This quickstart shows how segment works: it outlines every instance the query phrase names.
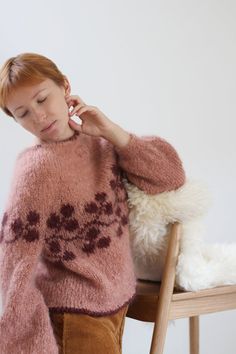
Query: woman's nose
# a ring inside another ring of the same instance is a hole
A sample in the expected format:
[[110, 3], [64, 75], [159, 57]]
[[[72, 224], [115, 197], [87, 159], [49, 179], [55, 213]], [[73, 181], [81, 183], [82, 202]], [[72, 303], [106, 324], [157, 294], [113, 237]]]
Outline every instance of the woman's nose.
[[39, 108], [35, 108], [34, 111], [34, 115], [38, 121], [44, 121], [46, 118], [46, 114], [44, 110], [42, 108], [38, 107]]

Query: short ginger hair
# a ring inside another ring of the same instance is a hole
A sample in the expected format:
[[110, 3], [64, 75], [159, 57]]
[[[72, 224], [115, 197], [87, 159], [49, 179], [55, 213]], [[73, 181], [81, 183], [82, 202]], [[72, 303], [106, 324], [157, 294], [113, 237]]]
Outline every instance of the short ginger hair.
[[64, 87], [65, 81], [65, 77], [54, 62], [50, 59], [42, 55], [35, 53], [22, 53], [18, 55], [10, 58], [9, 58], [3, 65], [0, 69], [0, 108], [9, 116], [14, 118], [10, 111], [8, 109], [6, 105], [7, 100], [11, 92], [19, 87], [32, 85], [41, 83], [43, 81], [48, 78], [54, 81], [59, 87]]

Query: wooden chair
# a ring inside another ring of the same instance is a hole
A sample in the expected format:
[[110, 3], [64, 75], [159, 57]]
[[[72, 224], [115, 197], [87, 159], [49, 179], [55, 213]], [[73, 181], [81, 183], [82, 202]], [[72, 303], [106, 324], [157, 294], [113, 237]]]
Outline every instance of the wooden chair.
[[154, 322], [154, 326], [150, 351], [150, 354], [162, 354], [163, 352], [166, 334], [168, 325], [168, 321], [181, 318], [189, 318], [190, 354], [199, 354], [199, 316], [203, 314], [212, 313], [233, 309], [236, 309], [236, 285], [222, 286], [194, 292], [190, 291], [182, 291], [175, 288], [175, 270], [178, 258], [179, 250], [179, 245], [182, 227], [180, 223], [173, 223], [170, 229], [169, 242], [162, 280], [161, 282], [137, 280], [137, 290], [135, 299], [130, 305], [126, 316], [138, 320], [148, 322]]

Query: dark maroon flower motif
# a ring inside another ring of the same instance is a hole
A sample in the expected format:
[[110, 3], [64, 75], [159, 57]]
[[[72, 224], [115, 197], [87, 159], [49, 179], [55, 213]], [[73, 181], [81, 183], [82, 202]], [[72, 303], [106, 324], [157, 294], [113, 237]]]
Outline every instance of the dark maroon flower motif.
[[53, 264], [60, 268], [61, 267], [65, 268], [64, 267], [64, 265], [62, 261], [62, 260], [59, 259], [59, 260], [54, 261]]
[[[46, 225], [48, 228], [46, 238], [48, 249], [51, 253], [51, 261], [58, 265], [64, 265], [63, 261], [69, 261], [75, 259], [76, 255], [68, 249], [70, 242], [74, 243], [78, 242], [78, 248], [81, 247], [82, 251], [88, 254], [95, 253], [96, 248], [104, 249], [109, 247], [111, 242], [111, 237], [104, 237], [100, 230], [103, 228], [116, 227], [116, 234], [119, 238], [123, 233], [122, 227], [128, 223], [128, 217], [122, 211], [122, 206], [125, 201], [124, 194], [128, 195], [122, 181], [123, 172], [117, 163], [110, 167], [113, 175], [109, 182], [112, 190], [114, 191], [110, 201], [108, 194], [102, 191], [95, 193], [94, 198], [84, 205], [84, 211], [88, 213], [85, 223], [81, 225], [75, 216], [75, 207], [69, 203], [62, 203], [56, 212], [52, 211], [49, 215], [46, 221]], [[26, 220], [19, 217], [12, 222], [10, 226], [16, 236], [7, 242], [14, 242], [20, 237], [24, 238], [26, 241], [30, 242], [40, 239], [39, 231], [36, 227], [40, 220], [40, 215], [34, 210], [30, 210], [26, 216]], [[4, 228], [9, 216], [5, 213], [2, 220], [2, 228], [0, 231], [0, 243], [4, 238]], [[59, 235], [61, 229], [68, 231]], [[74, 232], [72, 236], [67, 233]]]
[[123, 225], [124, 225], [128, 224], [128, 220], [127, 216], [123, 215], [121, 219], [122, 226]]
[[[73, 215], [75, 212], [75, 207], [69, 203], [61, 205], [58, 213], [56, 212], [51, 213], [46, 223], [49, 229], [56, 229], [53, 235], [49, 236], [48, 244], [50, 250], [54, 256], [62, 261], [69, 261], [75, 259], [76, 255], [68, 249], [64, 252], [64, 247], [71, 242], [76, 242], [78, 241], [82, 251], [88, 254], [95, 253], [96, 248], [104, 249], [109, 247], [111, 242], [111, 238], [102, 236], [101, 231], [102, 226], [107, 228], [112, 225], [117, 225], [116, 235], [120, 238], [123, 233], [122, 227], [128, 223], [128, 219], [126, 215], [122, 215], [122, 211], [121, 204], [125, 201], [123, 192], [125, 189], [121, 179], [122, 171], [117, 165], [112, 165], [112, 172], [114, 177], [110, 182], [111, 189], [114, 189], [115, 198], [114, 203], [109, 200], [107, 193], [103, 192], [99, 192], [94, 195], [94, 199], [87, 202], [84, 206], [84, 211], [89, 214], [85, 223], [81, 225]], [[70, 232], [78, 231], [71, 236], [69, 238], [67, 233], [60, 235], [60, 239], [57, 240], [55, 232], [59, 232], [62, 228]]]
[[105, 205], [105, 211], [104, 209], [105, 214], [109, 215], [113, 214], [113, 210], [112, 203], [111, 202], [107, 202]]
[[103, 237], [98, 240], [97, 245], [98, 248], [105, 248], [109, 247], [111, 240], [109, 236], [107, 237]]
[[27, 230], [27, 231], [24, 235], [23, 237], [26, 241], [31, 242], [32, 242], [39, 239], [39, 233], [35, 228], [31, 228], [33, 229]]
[[113, 175], [118, 176], [120, 174], [120, 170], [118, 166], [117, 165], [113, 165], [111, 169], [113, 174]]
[[65, 220], [64, 224], [64, 228], [69, 231], [72, 232], [76, 230], [79, 226], [78, 221], [76, 219], [73, 219], [69, 220]]
[[121, 215], [121, 208], [118, 206], [115, 212], [116, 215], [119, 216]]
[[51, 252], [56, 253], [57, 253], [61, 252], [61, 248], [59, 242], [56, 240], [52, 240], [54, 241], [51, 241], [49, 245], [50, 247]]
[[63, 256], [63, 260], [66, 260], [67, 261], [75, 259], [76, 257], [73, 252], [69, 251], [65, 251]]
[[117, 182], [115, 180], [111, 180], [110, 183], [110, 185], [113, 191], [117, 186]]
[[58, 215], [55, 214], [57, 213], [51, 213], [49, 218], [47, 220], [47, 226], [52, 229], [56, 229], [54, 228], [60, 229], [61, 227], [60, 219]]
[[89, 254], [89, 253], [93, 253], [95, 249], [95, 244], [91, 242], [92, 243], [84, 244], [82, 250], [83, 251]]
[[68, 204], [63, 204], [60, 210], [60, 211], [63, 216], [67, 218], [71, 217], [74, 212], [74, 207], [72, 205]]
[[96, 203], [94, 202], [89, 202], [91, 203], [87, 203], [87, 205], [85, 207], [85, 211], [89, 213], [97, 213], [98, 209], [98, 207]]
[[96, 193], [95, 197], [95, 201], [96, 200], [100, 202], [106, 201], [105, 200], [107, 196], [106, 193], [102, 192], [100, 193]]
[[11, 227], [12, 231], [16, 234], [21, 234], [23, 231], [23, 224], [21, 218], [17, 218], [11, 225]]
[[37, 225], [35, 224], [39, 223], [40, 218], [39, 214], [35, 211], [30, 211], [27, 216], [27, 221], [28, 221], [30, 225]]
[[86, 239], [91, 240], [93, 240], [97, 238], [100, 232], [100, 230], [94, 227], [93, 227], [89, 229], [86, 235]]

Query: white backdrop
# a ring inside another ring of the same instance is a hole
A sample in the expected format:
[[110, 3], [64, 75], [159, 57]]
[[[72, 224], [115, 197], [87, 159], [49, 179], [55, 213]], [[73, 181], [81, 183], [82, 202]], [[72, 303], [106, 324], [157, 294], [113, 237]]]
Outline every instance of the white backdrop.
[[[24, 52], [36, 52], [47, 56], [52, 59], [69, 79], [72, 87], [72, 94], [80, 95], [87, 104], [98, 106], [108, 117], [127, 130], [140, 135], [154, 134], [164, 138], [174, 145], [182, 159], [187, 176], [206, 181], [213, 195], [214, 204], [205, 219], [207, 231], [207, 242], [235, 242], [234, 215], [234, 203], [236, 199], [236, 156], [235, 124], [236, 102], [236, 44], [236, 3], [232, 0], [166, 0], [125, 0], [113, 1], [109, 0], [25, 1], [0, 1], [1, 9], [0, 36], [0, 65], [11, 56]], [[11, 176], [16, 155], [25, 147], [32, 143], [34, 137], [17, 125], [11, 118], [0, 112], [0, 165], [1, 171], [0, 210], [1, 216], [9, 190]], [[201, 318], [201, 354], [236, 354], [235, 330], [236, 322], [236, 310], [216, 314], [206, 315]], [[148, 354], [153, 325], [126, 319], [123, 342], [123, 354]], [[188, 335], [187, 320], [177, 320], [168, 330], [165, 354], [188, 354]]]

